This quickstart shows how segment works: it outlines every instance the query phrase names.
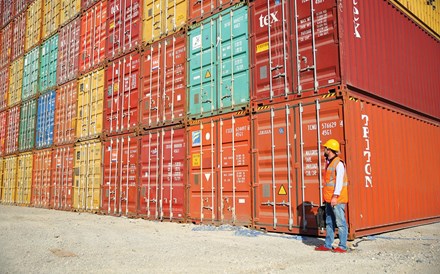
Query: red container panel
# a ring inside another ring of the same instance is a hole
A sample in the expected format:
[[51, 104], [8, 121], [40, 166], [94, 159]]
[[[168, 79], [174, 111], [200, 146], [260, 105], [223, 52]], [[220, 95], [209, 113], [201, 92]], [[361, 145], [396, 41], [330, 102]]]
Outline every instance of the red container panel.
[[70, 210], [72, 207], [72, 191], [73, 181], [74, 153], [74, 149], [73, 145], [67, 146], [58, 147], [53, 150], [52, 157], [52, 185], [51, 194], [52, 192], [51, 208], [63, 210]]
[[2, 156], [5, 154], [6, 146], [6, 141], [8, 125], [7, 123], [8, 121], [8, 111], [2, 111], [4, 112], [0, 112], [0, 156]]
[[13, 0], [2, 0], [2, 2], [0, 2], [1, 6], [0, 9], [2, 13], [1, 14], [1, 26], [3, 27], [7, 24], [8, 24], [11, 19], [12, 19], [13, 13]]
[[36, 151], [33, 156], [32, 183], [32, 189], [31, 204], [36, 207], [50, 208], [51, 202], [51, 185], [52, 179], [51, 175], [52, 157], [52, 150], [50, 149], [44, 150]]
[[0, 32], [0, 68], [2, 68], [9, 65], [10, 61], [12, 44], [12, 36], [13, 24], [9, 24], [3, 28]]
[[[253, 163], [255, 198], [255, 226], [264, 230], [317, 235], [316, 213], [323, 200], [322, 188], [325, 163], [322, 144], [331, 137], [341, 142], [341, 158], [345, 161], [349, 180], [349, 200], [347, 213], [350, 238], [377, 233], [422, 223], [427, 223], [440, 220], [440, 211], [436, 206], [437, 195], [435, 191], [440, 185], [440, 181], [432, 171], [440, 164], [440, 156], [429, 152], [440, 148], [440, 124], [426, 121], [385, 104], [361, 97], [351, 92], [339, 98], [317, 97], [277, 104], [265, 109], [257, 110], [253, 117]], [[412, 147], [407, 144], [417, 145], [417, 150]], [[411, 157], [400, 157], [400, 155], [411, 155]]]
[[138, 123], [138, 103], [139, 89], [140, 67], [140, 55], [137, 53], [132, 53], [116, 60], [109, 64], [106, 70], [106, 80], [104, 102], [104, 121], [103, 130], [106, 134], [111, 135], [134, 131], [137, 127]]
[[101, 65], [105, 60], [106, 55], [107, 25], [107, 1], [100, 1], [81, 15], [81, 25], [80, 44], [79, 67], [80, 73], [85, 73]]
[[14, 3], [14, 16], [15, 16], [23, 11], [24, 11], [27, 6], [28, 2], [32, 2], [31, 1], [25, 0], [15, 0]]
[[61, 28], [59, 32], [59, 36], [57, 72], [57, 82], [59, 85], [74, 79], [78, 77], [78, 71], [80, 36], [81, 19], [79, 17], [65, 26]]
[[74, 80], [59, 87], [56, 92], [56, 96], [54, 120], [54, 145], [58, 145], [69, 144], [74, 143], [76, 139], [76, 129], [77, 107], [77, 94], [78, 84], [76, 80]]
[[185, 128], [162, 127], [164, 128], [147, 131], [144, 136], [139, 137], [141, 148], [139, 159], [140, 170], [139, 189], [140, 189], [138, 214], [149, 219], [162, 220], [184, 220], [185, 216], [185, 187], [186, 153]]
[[118, 215], [133, 216], [137, 214], [138, 192], [138, 173], [139, 139], [131, 135], [126, 135], [122, 136], [114, 137], [108, 139], [103, 142], [104, 157], [103, 182], [101, 193], [101, 211], [104, 213]]
[[20, 107], [19, 105], [8, 109], [8, 113], [7, 115], [8, 119], [7, 126], [7, 130], [6, 145], [5, 154], [11, 154], [17, 152], [18, 148], [19, 127], [20, 119]]
[[151, 45], [147, 46], [141, 58], [141, 87], [142, 91], [139, 105], [140, 111], [140, 125], [145, 129], [182, 123], [186, 115], [185, 109], [186, 103], [186, 35], [181, 32], [167, 37]]
[[188, 12], [188, 20], [190, 24], [202, 21], [204, 19], [209, 17], [218, 12], [236, 4], [242, 2], [242, 0], [221, 0], [207, 1], [193, 0], [189, 0], [188, 5], [189, 9]]
[[108, 0], [108, 37], [107, 41], [108, 55], [109, 58], [115, 58], [122, 54], [129, 52], [141, 45], [141, 27], [142, 23], [141, 18], [141, 12], [142, 0], [133, 0], [129, 1], [123, 0]]
[[7, 66], [3, 67], [5, 68], [0, 69], [0, 110], [4, 110], [7, 107], [8, 101], [9, 81], [10, 83], [9, 74], [9, 67]]
[[230, 114], [217, 117], [208, 118], [194, 122], [194, 125], [189, 127], [188, 134], [188, 157], [189, 161], [188, 194], [188, 217], [192, 222], [211, 223], [225, 223], [249, 225], [252, 220], [251, 183], [250, 116], [237, 117]]
[[13, 22], [12, 44], [11, 61], [12, 61], [21, 56], [24, 54], [25, 35], [26, 33], [26, 13], [24, 12], [16, 16]]
[[81, 0], [81, 10], [84, 11], [88, 9], [92, 6], [97, 2], [101, 0]]

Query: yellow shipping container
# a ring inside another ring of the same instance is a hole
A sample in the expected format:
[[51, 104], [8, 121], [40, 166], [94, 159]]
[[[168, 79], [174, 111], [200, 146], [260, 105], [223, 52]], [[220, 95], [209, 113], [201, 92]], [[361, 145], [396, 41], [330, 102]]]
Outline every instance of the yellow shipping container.
[[77, 138], [82, 140], [97, 137], [102, 133], [103, 119], [103, 107], [104, 85], [104, 69], [100, 69], [89, 73], [79, 80], [78, 88], [77, 115]]
[[13, 157], [9, 157], [5, 158], [4, 163], [4, 169], [2, 197], [2, 202], [5, 203], [11, 204], [15, 203], [16, 190], [17, 176], [17, 156], [11, 156]]
[[45, 0], [44, 3], [43, 25], [42, 28], [42, 38], [43, 40], [50, 36], [50, 35], [58, 30], [60, 22], [60, 16], [61, 4], [60, 0]]
[[188, 0], [171, 0], [161, 0], [157, 1], [151, 0], [143, 0], [144, 7], [143, 12], [142, 39], [145, 43], [150, 43], [181, 30], [182, 28], [186, 26], [187, 18], [187, 10]]
[[42, 11], [42, 0], [36, 0], [30, 4], [27, 10], [26, 28], [25, 39], [25, 50], [26, 52], [39, 43], [41, 38]]
[[15, 61], [11, 64], [9, 73], [10, 77], [9, 89], [8, 104], [9, 107], [14, 105], [20, 102], [21, 100], [23, 80], [23, 71], [24, 57], [21, 57]]
[[426, 26], [425, 29], [432, 34], [438, 38], [440, 38], [440, 4], [438, 1], [416, 0], [388, 0], [393, 3], [400, 8], [414, 20]]
[[32, 176], [33, 160], [33, 155], [31, 151], [27, 153], [23, 153], [18, 156], [18, 163], [17, 170], [18, 168], [17, 177], [17, 190], [15, 202], [20, 205], [30, 205], [31, 199]]
[[79, 142], [75, 147], [74, 179], [73, 194], [73, 208], [89, 211], [97, 211], [100, 207], [100, 192], [102, 176], [102, 170], [101, 166], [102, 160], [101, 142], [97, 139], [92, 141]]
[[74, 18], [78, 15], [81, 9], [81, 0], [61, 0], [61, 6], [60, 21], [60, 25], [64, 25]]

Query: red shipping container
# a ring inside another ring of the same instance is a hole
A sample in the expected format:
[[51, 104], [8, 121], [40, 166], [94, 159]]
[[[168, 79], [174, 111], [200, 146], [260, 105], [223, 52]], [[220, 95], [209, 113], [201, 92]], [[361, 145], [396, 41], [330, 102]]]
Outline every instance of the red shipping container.
[[16, 16], [13, 22], [12, 44], [11, 62], [13, 61], [24, 54], [25, 35], [26, 31], [26, 13], [24, 12]]
[[80, 38], [80, 34], [81, 20], [78, 16], [78, 18], [74, 20], [65, 26], [61, 28], [59, 32], [59, 36], [57, 72], [57, 82], [59, 85], [74, 79], [78, 77], [78, 65]]
[[0, 9], [2, 13], [1, 14], [1, 24], [2, 28], [7, 24], [8, 24], [11, 19], [12, 19], [13, 11], [13, 0], [3, 0], [0, 2], [1, 6]]
[[185, 218], [185, 189], [186, 151], [185, 128], [164, 127], [163, 128], [151, 130], [147, 132], [139, 138], [141, 147], [139, 159], [140, 172], [139, 185], [140, 186], [138, 214], [147, 218], [156, 220], [183, 221]]
[[147, 46], [141, 57], [141, 96], [139, 105], [140, 111], [140, 126], [146, 129], [182, 123], [186, 115], [186, 51], [186, 34], [182, 32], [169, 36], [157, 42]]
[[54, 121], [54, 145], [61, 145], [74, 143], [76, 140], [76, 129], [77, 107], [77, 96], [78, 82], [74, 80], [63, 85], [58, 88], [56, 96], [55, 108]]
[[252, 221], [251, 174], [251, 141], [250, 116], [236, 116], [231, 114], [202, 119], [198, 121], [193, 121], [188, 130], [188, 156], [189, 162], [188, 187], [188, 218], [193, 222], [222, 224], [226, 223], [235, 224], [250, 225]]
[[2, 111], [4, 112], [0, 112], [0, 156], [3, 156], [5, 153], [6, 145], [6, 141], [8, 125], [7, 123], [8, 121], [8, 115], [7, 117], [8, 111]]
[[116, 60], [109, 64], [106, 70], [106, 80], [104, 102], [104, 121], [103, 130], [105, 134], [110, 135], [136, 131], [138, 123], [138, 104], [139, 88], [140, 66], [140, 55], [137, 53], [132, 53]]
[[189, 24], [193, 24], [211, 16], [216, 13], [220, 12], [220, 11], [225, 9], [238, 3], [243, 2], [243, 0], [221, 0], [209, 1], [193, 0], [189, 0], [188, 5], [189, 8], [188, 13], [188, 18]]
[[106, 56], [107, 23], [107, 1], [100, 1], [81, 15], [81, 27], [80, 44], [79, 67], [80, 73], [85, 73], [103, 64], [104, 63]]
[[9, 24], [3, 28], [0, 32], [0, 61], [0, 68], [2, 68], [6, 66], [9, 66], [10, 62], [12, 43], [12, 25], [14, 24]]
[[139, 139], [132, 135], [125, 135], [106, 139], [103, 143], [104, 157], [103, 182], [101, 192], [101, 209], [102, 213], [118, 215], [133, 216], [137, 215], [138, 187], [138, 168], [139, 146]]
[[72, 190], [73, 182], [74, 152], [74, 148], [72, 144], [67, 146], [58, 147], [54, 148], [52, 155], [53, 155], [52, 164], [52, 185], [51, 194], [52, 192], [51, 208], [63, 210], [70, 210], [72, 207]]
[[349, 199], [347, 213], [349, 228], [349, 238], [354, 238], [424, 223], [434, 222], [440, 220], [440, 210], [437, 206], [437, 196], [440, 181], [434, 171], [440, 164], [440, 155], [431, 152], [440, 150], [440, 123], [428, 121], [403, 110], [354, 93], [344, 91], [333, 97], [322, 96], [276, 104], [266, 108], [258, 108], [252, 118], [253, 127], [253, 169], [255, 197], [255, 226], [270, 231], [316, 235], [320, 233], [316, 223], [316, 213], [323, 200], [322, 190], [325, 166], [322, 144], [332, 137], [341, 143], [341, 158], [345, 161], [349, 182]]
[[5, 154], [12, 154], [16, 152], [17, 152], [18, 148], [19, 126], [20, 120], [20, 105], [16, 106], [8, 109], [8, 113], [7, 115], [8, 119], [7, 126], [7, 132]]
[[32, 2], [33, 1], [23, 0], [15, 0], [14, 3], [15, 3], [14, 8], [14, 16], [15, 16], [23, 11], [24, 11], [27, 6], [28, 2]]
[[108, 57], [112, 59], [129, 52], [141, 45], [141, 27], [142, 23], [141, 18], [141, 12], [142, 0], [134, 0], [128, 1], [124, 0], [108, 0], [108, 40], [107, 38]]
[[0, 110], [4, 110], [7, 107], [8, 101], [9, 81], [10, 82], [9, 76], [9, 72], [10, 68], [7, 66], [3, 67], [5, 68], [0, 69]]
[[33, 156], [32, 183], [32, 189], [31, 204], [36, 207], [50, 208], [51, 202], [51, 183], [52, 150], [50, 149], [35, 151]]

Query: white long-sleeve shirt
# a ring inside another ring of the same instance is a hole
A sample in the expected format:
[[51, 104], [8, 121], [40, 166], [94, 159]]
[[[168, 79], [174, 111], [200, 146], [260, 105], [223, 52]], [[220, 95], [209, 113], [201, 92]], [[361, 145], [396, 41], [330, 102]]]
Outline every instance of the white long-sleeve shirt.
[[340, 195], [343, 185], [343, 180], [345, 171], [345, 167], [343, 163], [341, 161], [337, 164], [336, 169], [336, 179], [334, 191], [333, 195]]

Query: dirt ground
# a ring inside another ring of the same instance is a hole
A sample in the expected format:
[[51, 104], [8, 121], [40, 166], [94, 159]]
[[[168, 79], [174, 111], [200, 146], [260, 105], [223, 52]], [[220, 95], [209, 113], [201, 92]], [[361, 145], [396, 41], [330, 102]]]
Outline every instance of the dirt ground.
[[267, 233], [229, 226], [216, 227], [151, 221], [104, 216], [86, 213], [76, 213], [34, 208], [0, 205], [0, 273], [211, 273], [355, 273], [440, 273], [440, 223], [422, 226], [363, 238], [350, 242], [350, 253], [342, 254], [314, 251], [315, 246], [323, 243], [323, 239], [319, 238]]

